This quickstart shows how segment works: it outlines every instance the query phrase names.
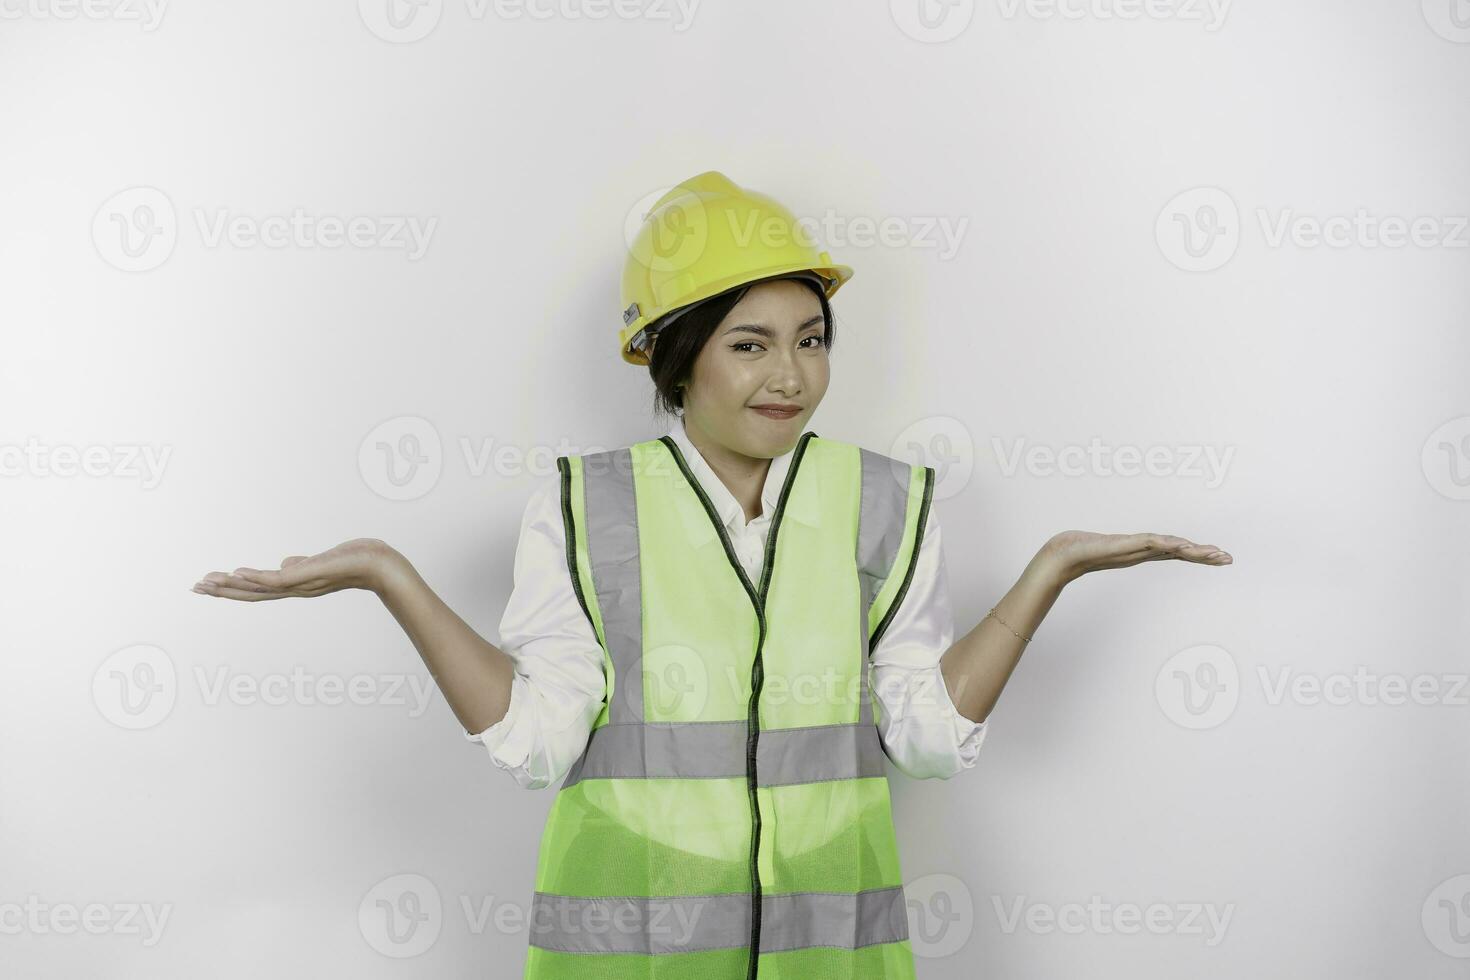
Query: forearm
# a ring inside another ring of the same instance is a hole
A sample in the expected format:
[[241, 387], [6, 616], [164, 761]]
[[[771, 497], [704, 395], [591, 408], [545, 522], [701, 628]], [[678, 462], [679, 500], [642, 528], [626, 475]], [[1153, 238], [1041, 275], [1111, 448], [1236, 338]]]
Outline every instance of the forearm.
[[975, 722], [984, 721], [989, 715], [1028, 644], [999, 621], [997, 617], [1024, 636], [1031, 637], [1061, 592], [1066, 581], [1044, 549], [1034, 557], [1013, 586], [995, 606], [995, 615], [985, 617], [963, 637], [953, 643], [940, 659], [941, 673], [954, 705], [961, 715]]
[[478, 634], [436, 595], [406, 558], [390, 548], [383, 557], [376, 592], [416, 648], [461, 725], [469, 732], [478, 733], [501, 720], [508, 709], [514, 668], [512, 658]]

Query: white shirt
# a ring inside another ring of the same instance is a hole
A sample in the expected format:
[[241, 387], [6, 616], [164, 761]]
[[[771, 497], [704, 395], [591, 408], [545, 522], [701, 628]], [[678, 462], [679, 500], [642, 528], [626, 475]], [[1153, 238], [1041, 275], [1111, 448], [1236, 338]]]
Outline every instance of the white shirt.
[[[494, 765], [511, 773], [522, 788], [541, 789], [562, 778], [584, 749], [606, 694], [602, 649], [574, 593], [569, 570], [560, 500], [560, 474], [554, 474], [534, 490], [525, 508], [515, 557], [513, 590], [500, 625], [501, 649], [513, 659], [515, 669], [507, 715], [483, 732], [465, 736], [485, 746]], [[953, 623], [935, 510], [931, 505], [916, 567], [907, 593], [870, 658], [869, 683], [874, 696], [874, 716], [886, 754], [899, 770], [915, 778], [948, 778], [974, 765], [989, 722], [973, 722], [956, 711], [940, 673], [939, 659], [952, 643]], [[752, 581], [761, 579], [767, 533], [794, 451], [773, 458], [762, 489], [762, 515], [747, 523], [742, 507], [692, 444], [679, 417], [669, 431], [722, 521], [738, 558]]]

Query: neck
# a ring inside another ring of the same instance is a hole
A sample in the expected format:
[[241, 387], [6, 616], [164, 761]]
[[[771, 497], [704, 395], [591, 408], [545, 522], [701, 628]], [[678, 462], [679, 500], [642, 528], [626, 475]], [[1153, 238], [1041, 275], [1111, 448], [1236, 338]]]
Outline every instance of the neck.
[[719, 443], [709, 436], [686, 416], [683, 422], [686, 434], [710, 467], [740, 505], [748, 522], [760, 516], [762, 512], [761, 494], [771, 462], [771, 458], [747, 456]]

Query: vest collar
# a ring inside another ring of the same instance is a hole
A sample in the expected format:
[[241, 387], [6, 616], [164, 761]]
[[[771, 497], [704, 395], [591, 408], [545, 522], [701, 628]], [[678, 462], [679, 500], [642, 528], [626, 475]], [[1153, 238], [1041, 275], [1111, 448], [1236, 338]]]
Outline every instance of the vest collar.
[[[678, 445], [691, 471], [710, 500], [725, 527], [730, 531], [746, 526], [743, 508], [705, 460], [686, 432], [683, 417], [676, 418], [668, 434]], [[761, 494], [762, 515], [750, 523], [769, 522], [774, 514], [794, 453], [794, 449], [772, 459]]]

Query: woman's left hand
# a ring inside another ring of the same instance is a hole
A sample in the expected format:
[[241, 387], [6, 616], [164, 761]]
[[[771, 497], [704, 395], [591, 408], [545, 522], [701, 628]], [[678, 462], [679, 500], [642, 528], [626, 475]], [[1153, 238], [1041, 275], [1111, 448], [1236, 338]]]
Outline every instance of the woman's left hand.
[[1233, 560], [1229, 554], [1213, 545], [1197, 544], [1181, 537], [1157, 533], [1107, 534], [1075, 530], [1057, 533], [1046, 543], [1038, 556], [1064, 584], [1092, 571], [1126, 567], [1146, 561], [1165, 560], [1178, 560], [1211, 565], [1229, 565]]

